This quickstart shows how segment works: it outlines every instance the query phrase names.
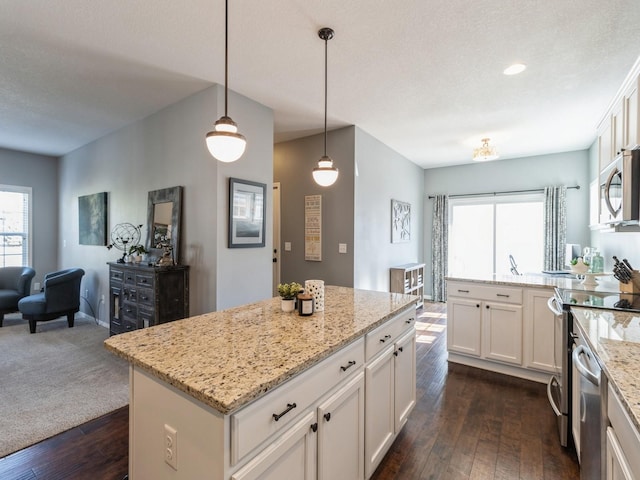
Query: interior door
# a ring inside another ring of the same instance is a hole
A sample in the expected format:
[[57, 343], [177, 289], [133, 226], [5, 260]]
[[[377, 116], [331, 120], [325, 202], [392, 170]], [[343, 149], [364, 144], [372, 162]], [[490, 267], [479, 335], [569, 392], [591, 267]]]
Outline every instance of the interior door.
[[273, 185], [273, 268], [272, 291], [273, 297], [278, 296], [277, 287], [280, 282], [281, 274], [280, 263], [281, 259], [280, 250], [280, 238], [281, 234], [280, 219], [280, 183], [276, 181]]

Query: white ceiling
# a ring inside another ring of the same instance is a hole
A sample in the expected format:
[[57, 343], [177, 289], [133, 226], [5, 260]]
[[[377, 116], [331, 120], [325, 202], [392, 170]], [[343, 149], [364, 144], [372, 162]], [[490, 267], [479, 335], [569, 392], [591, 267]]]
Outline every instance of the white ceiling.
[[[424, 168], [469, 163], [472, 150], [487, 135], [498, 148], [503, 159], [588, 148], [595, 138], [595, 127], [640, 53], [640, 1], [636, 0], [230, 0], [229, 15], [229, 88], [274, 109], [276, 142], [322, 132], [324, 101], [324, 42], [317, 37], [319, 27], [331, 26], [337, 34], [329, 43], [329, 129], [354, 124]], [[224, 79], [224, 0], [109, 0], [98, 2], [83, 0], [0, 0], [0, 147], [59, 156]], [[509, 78], [501, 70], [516, 61], [529, 65], [524, 73]], [[203, 126], [203, 136], [216, 119], [213, 111], [210, 125]]]

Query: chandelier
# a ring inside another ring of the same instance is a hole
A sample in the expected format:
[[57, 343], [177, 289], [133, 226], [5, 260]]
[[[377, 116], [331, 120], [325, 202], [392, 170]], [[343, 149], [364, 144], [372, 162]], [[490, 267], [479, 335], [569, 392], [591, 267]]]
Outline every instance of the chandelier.
[[474, 149], [473, 154], [473, 161], [483, 162], [484, 161], [490, 161], [499, 158], [499, 156], [495, 147], [489, 145], [489, 138], [483, 138], [481, 147]]

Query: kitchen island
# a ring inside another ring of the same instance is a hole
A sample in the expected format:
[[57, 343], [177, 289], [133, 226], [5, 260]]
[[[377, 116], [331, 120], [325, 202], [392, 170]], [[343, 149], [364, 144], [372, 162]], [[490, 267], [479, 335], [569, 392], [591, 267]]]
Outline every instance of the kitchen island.
[[105, 341], [105, 347], [130, 362], [130, 479], [205, 478], [216, 480], [265, 478], [368, 478], [406, 422], [415, 400], [415, 296], [327, 286], [325, 293], [325, 310], [308, 317], [280, 311], [280, 299], [276, 298], [111, 337]]
[[561, 322], [548, 307], [547, 303], [554, 294], [554, 288], [571, 289], [586, 289], [573, 275], [545, 275], [541, 274], [509, 275], [494, 275], [472, 277], [447, 276], [447, 345], [449, 361], [485, 369], [544, 383], [561, 368], [562, 351], [561, 338]]

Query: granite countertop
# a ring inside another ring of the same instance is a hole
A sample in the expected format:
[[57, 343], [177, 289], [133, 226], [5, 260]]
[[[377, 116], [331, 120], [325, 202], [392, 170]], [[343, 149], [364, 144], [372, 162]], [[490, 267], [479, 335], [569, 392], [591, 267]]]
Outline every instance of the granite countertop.
[[[591, 290], [593, 287], [586, 287], [573, 275], [561, 275], [535, 274], [514, 275], [504, 275], [496, 274], [472, 276], [447, 276], [445, 280], [478, 283], [490, 283], [498, 285], [502, 285], [526, 287], [558, 288], [567, 289], [584, 289]], [[610, 281], [606, 275], [597, 280], [598, 284], [608, 284]], [[610, 283], [614, 286], [618, 283]]]
[[160, 379], [224, 414], [229, 414], [327, 357], [418, 301], [418, 296], [360, 290], [343, 287], [326, 286], [324, 312], [317, 312], [310, 316], [299, 316], [297, 312], [285, 313], [281, 311], [279, 297], [221, 311], [209, 313], [111, 337], [104, 342], [107, 349]]
[[640, 359], [640, 313], [617, 311], [609, 311], [600, 309], [579, 307], [581, 308], [570, 308], [575, 320], [586, 334], [586, 341], [599, 358], [601, 366], [614, 390], [619, 396], [624, 407], [627, 411], [636, 428], [640, 431], [640, 371], [637, 364]]

